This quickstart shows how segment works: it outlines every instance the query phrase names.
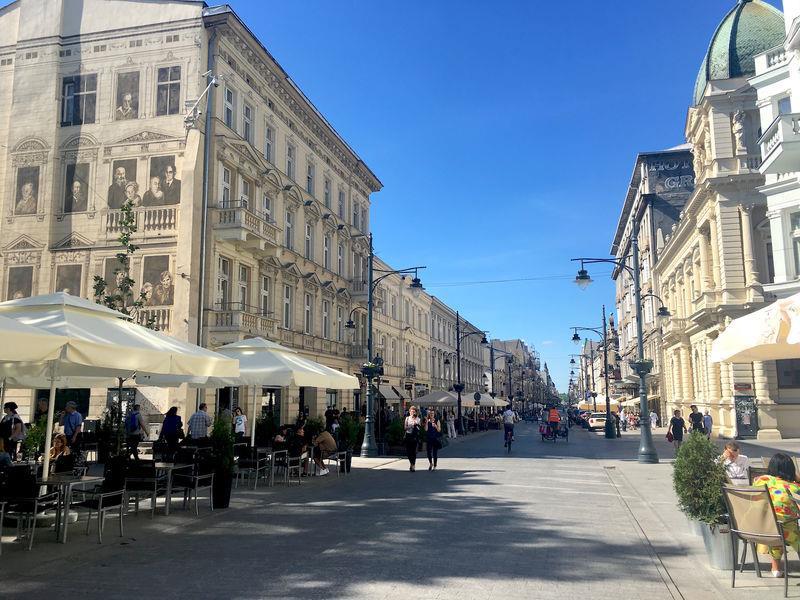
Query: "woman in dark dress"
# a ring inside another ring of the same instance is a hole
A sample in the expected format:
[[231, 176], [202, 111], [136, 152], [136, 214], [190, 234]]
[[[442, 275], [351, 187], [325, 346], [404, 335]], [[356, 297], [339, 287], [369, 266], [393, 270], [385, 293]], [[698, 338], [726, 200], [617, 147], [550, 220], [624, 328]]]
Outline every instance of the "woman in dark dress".
[[437, 468], [438, 455], [438, 451], [440, 443], [441, 429], [441, 422], [436, 418], [436, 414], [434, 408], [429, 408], [424, 424], [426, 436], [426, 443], [427, 455], [429, 462], [429, 470], [433, 470]]

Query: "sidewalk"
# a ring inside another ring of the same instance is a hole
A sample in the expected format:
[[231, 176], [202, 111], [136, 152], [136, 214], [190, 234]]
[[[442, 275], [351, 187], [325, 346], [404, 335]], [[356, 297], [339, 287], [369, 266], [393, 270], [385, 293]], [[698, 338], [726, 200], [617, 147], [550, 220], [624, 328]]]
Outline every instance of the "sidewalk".
[[[649, 552], [641, 559], [650, 561], [655, 565], [674, 597], [688, 600], [769, 599], [783, 597], [783, 579], [757, 578], [751, 569], [737, 575], [736, 588], [730, 588], [730, 571], [716, 571], [709, 567], [702, 538], [689, 531], [687, 519], [679, 510], [672, 484], [673, 449], [658, 429], [654, 437], [661, 463], [655, 465], [639, 464], [636, 460], [639, 438], [639, 431], [625, 432], [619, 440], [591, 439], [591, 444], [605, 446], [597, 455], [613, 458], [598, 458], [618, 494], [622, 510], [627, 514], [630, 522]], [[772, 454], [775, 450], [798, 452], [800, 445], [795, 441], [762, 443], [749, 441], [745, 447], [755, 456]], [[800, 598], [800, 566], [794, 553], [790, 551], [790, 571], [789, 598]], [[761, 563], [766, 568], [767, 558], [761, 557]], [[611, 443], [616, 446], [611, 452], [606, 451]], [[720, 448], [725, 440], [719, 440]]]
[[[352, 463], [352, 468], [376, 469], [398, 461], [402, 461], [406, 460], [406, 456], [385, 456], [364, 458], [359, 456], [353, 456]], [[460, 444], [466, 441], [476, 440], [486, 435], [498, 431], [494, 430], [490, 430], [481, 432], [472, 433], [466, 436], [459, 436], [454, 439], [448, 439], [448, 445], [439, 451], [440, 456], [446, 457], [448, 449], [451, 446]], [[426, 457], [424, 447], [422, 452], [418, 453], [418, 461]]]

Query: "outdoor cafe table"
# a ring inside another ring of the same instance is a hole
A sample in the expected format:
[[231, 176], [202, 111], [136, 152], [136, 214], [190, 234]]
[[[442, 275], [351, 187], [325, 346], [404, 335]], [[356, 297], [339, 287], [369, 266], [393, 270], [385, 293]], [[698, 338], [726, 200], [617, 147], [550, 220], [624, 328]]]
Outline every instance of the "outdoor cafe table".
[[37, 483], [44, 486], [53, 487], [58, 487], [58, 500], [56, 512], [56, 520], [55, 524], [57, 537], [62, 543], [66, 543], [69, 517], [69, 508], [71, 505], [73, 488], [76, 486], [85, 486], [91, 484], [99, 484], [105, 479], [101, 476], [91, 476], [89, 475], [77, 476], [65, 473], [65, 474], [50, 474], [47, 479], [39, 479]]
[[190, 464], [161, 462], [155, 462], [154, 466], [156, 470], [166, 472], [167, 476], [167, 485], [165, 499], [165, 515], [169, 515], [171, 503], [173, 480], [173, 472], [179, 470], [190, 469], [194, 466]]

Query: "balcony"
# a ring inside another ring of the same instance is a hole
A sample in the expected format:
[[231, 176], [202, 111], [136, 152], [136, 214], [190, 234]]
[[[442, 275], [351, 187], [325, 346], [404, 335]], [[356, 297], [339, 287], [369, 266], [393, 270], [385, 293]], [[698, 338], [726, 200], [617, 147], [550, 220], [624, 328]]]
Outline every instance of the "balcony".
[[351, 283], [351, 295], [354, 300], [362, 300], [366, 301], [368, 297], [368, 282], [360, 280], [354, 279]]
[[264, 214], [249, 207], [249, 203], [245, 200], [219, 203], [213, 210], [212, 223], [212, 228], [217, 239], [231, 241], [238, 245], [260, 252], [268, 252], [277, 248], [279, 244], [279, 227]]
[[[163, 237], [176, 237], [179, 218], [179, 208], [175, 206], [163, 206], [161, 207], [141, 207], [134, 209], [134, 223], [137, 231], [132, 235], [134, 240], [144, 240]], [[107, 210], [104, 216], [104, 229], [106, 239], [116, 241], [122, 232], [122, 224], [124, 217], [122, 210]]]
[[800, 157], [800, 113], [779, 115], [766, 130], [760, 140], [761, 152], [763, 159], [759, 169], [762, 174], [779, 174], [799, 171]]
[[274, 339], [277, 331], [277, 321], [270, 315], [262, 314], [258, 308], [240, 303], [217, 303], [214, 308], [210, 310], [207, 319], [207, 325], [209, 333], [226, 334], [237, 334], [233, 336], [237, 341], [241, 334]]
[[405, 370], [405, 377], [410, 378], [416, 378], [417, 373], [415, 365], [406, 365]]
[[341, 342], [336, 341], [281, 328], [279, 331], [279, 343], [295, 349], [305, 351], [312, 354], [325, 354], [345, 358], [351, 357], [351, 353], [347, 345]]
[[674, 341], [685, 335], [689, 319], [672, 317], [665, 322], [663, 329], [663, 337], [665, 342], [670, 341]]
[[170, 332], [171, 328], [172, 314], [172, 308], [164, 307], [155, 307], [153, 308], [143, 308], [139, 310], [137, 318], [139, 324], [147, 326], [158, 331], [166, 332]]

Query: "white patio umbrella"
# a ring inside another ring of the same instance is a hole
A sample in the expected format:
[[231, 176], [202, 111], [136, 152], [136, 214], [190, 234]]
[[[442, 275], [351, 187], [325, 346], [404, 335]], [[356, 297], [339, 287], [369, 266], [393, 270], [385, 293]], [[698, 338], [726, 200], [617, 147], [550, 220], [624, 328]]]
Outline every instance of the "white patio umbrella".
[[422, 406], [453, 406], [457, 405], [457, 398], [456, 393], [444, 391], [433, 391], [417, 399], [417, 402]]
[[732, 321], [712, 344], [711, 362], [747, 363], [761, 361], [800, 358], [800, 293], [777, 301], [763, 308]]
[[93, 385], [115, 378], [124, 380], [136, 373], [150, 373], [177, 376], [235, 376], [239, 373], [236, 361], [131, 322], [129, 317], [90, 301], [63, 293], [0, 302], [0, 317], [6, 317], [49, 334], [60, 336], [65, 340], [56, 358], [36, 362], [0, 364], [0, 376], [15, 384], [30, 383], [37, 387], [49, 383], [50, 397], [48, 409], [43, 472], [47, 476], [54, 415], [55, 393], [60, 381], [82, 380]]
[[[189, 384], [193, 387], [206, 387], [217, 388], [235, 386], [313, 387], [338, 390], [359, 389], [359, 383], [357, 378], [301, 356], [296, 351], [265, 339], [256, 337], [225, 345], [216, 350], [220, 354], [238, 360], [240, 372], [237, 377], [199, 377]], [[137, 377], [137, 381], [144, 384], [162, 385], [170, 379], [153, 375], [152, 377]], [[256, 404], [254, 401], [251, 428], [251, 446], [255, 441]]]
[[66, 341], [64, 336], [45, 332], [7, 317], [0, 316], [0, 335], [4, 343], [0, 346], [0, 361], [27, 362], [40, 362], [54, 359], [58, 357]]

